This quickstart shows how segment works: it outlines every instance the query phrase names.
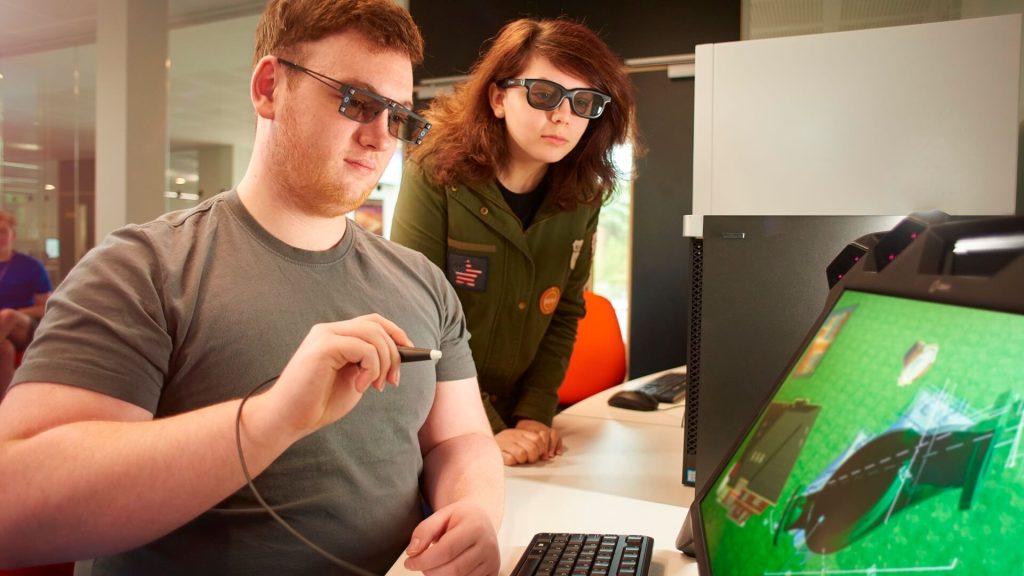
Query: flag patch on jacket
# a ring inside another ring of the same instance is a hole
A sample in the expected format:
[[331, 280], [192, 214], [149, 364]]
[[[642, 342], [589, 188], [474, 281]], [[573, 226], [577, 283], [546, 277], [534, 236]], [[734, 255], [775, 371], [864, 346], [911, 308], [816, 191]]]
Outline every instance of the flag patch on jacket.
[[459, 288], [476, 291], [485, 291], [487, 286], [488, 270], [488, 258], [484, 256], [472, 256], [449, 251], [447, 258], [447, 276], [452, 285]]

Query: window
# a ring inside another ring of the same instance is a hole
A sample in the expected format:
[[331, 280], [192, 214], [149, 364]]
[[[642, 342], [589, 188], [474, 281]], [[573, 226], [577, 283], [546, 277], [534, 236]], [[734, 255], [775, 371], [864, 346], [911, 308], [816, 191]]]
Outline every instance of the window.
[[629, 329], [628, 325], [630, 297], [631, 231], [631, 216], [633, 157], [633, 149], [629, 145], [617, 147], [613, 152], [614, 162], [619, 172], [626, 178], [618, 180], [612, 201], [603, 207], [598, 228], [592, 279], [592, 291], [609, 299], [615, 308], [624, 341], [628, 342]]

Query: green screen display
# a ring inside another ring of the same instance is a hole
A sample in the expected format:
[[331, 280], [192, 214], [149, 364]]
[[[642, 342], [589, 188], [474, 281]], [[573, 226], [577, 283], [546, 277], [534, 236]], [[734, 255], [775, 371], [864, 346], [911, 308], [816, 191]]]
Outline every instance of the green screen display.
[[850, 291], [843, 294], [755, 424], [700, 503], [707, 559], [713, 575], [888, 574], [1020, 574], [1024, 568], [1024, 457], [1021, 426], [1024, 392], [1024, 316]]

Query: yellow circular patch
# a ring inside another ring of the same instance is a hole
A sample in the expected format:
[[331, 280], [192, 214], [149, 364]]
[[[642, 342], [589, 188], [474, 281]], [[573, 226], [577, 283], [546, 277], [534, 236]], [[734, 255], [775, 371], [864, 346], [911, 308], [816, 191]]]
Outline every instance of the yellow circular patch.
[[539, 308], [542, 314], [549, 315], [553, 313], [557, 307], [561, 293], [560, 289], [556, 286], [552, 286], [545, 290], [540, 297], [539, 304]]

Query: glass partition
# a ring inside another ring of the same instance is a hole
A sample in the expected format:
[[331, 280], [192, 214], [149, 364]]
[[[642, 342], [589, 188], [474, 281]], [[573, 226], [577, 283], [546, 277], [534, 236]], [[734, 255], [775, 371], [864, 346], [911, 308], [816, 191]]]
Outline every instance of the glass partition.
[[0, 58], [0, 208], [14, 215], [17, 220], [15, 250], [31, 255], [44, 263], [54, 284], [58, 283], [79, 258], [91, 247], [94, 199], [95, 85], [95, 46], [89, 45]]

